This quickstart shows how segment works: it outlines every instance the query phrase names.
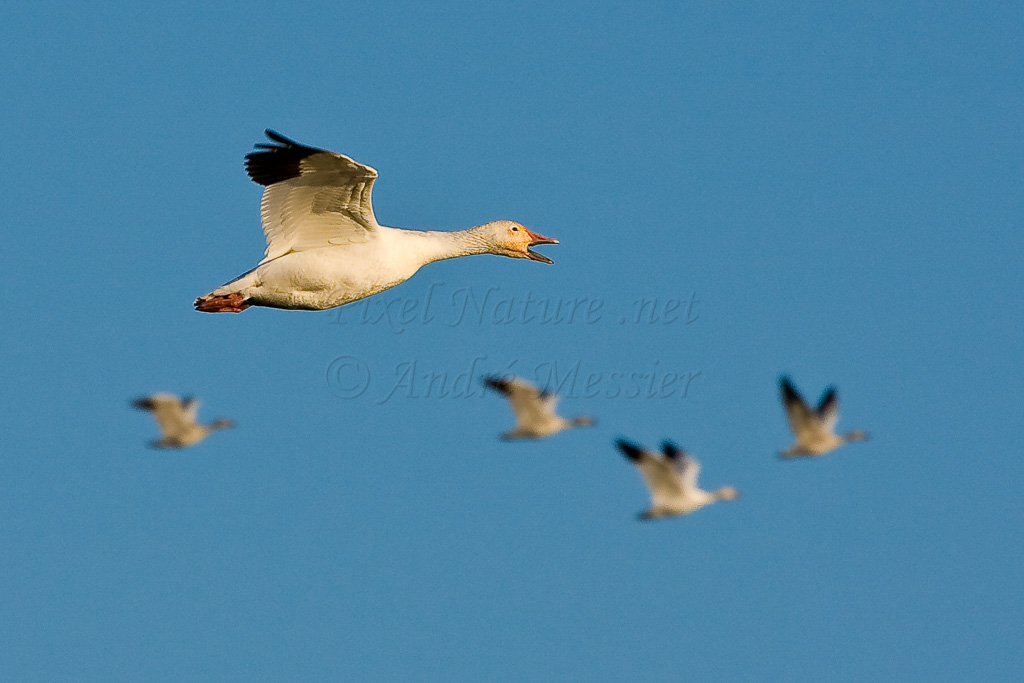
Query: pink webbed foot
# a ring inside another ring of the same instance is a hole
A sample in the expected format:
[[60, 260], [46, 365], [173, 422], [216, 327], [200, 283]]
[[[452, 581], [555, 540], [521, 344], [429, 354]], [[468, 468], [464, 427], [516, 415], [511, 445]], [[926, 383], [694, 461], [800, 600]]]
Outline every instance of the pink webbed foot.
[[197, 311], [213, 313], [226, 312], [239, 313], [251, 306], [243, 295], [239, 293], [230, 293], [232, 294], [214, 296], [210, 295], [197, 298], [194, 303], [195, 307]]

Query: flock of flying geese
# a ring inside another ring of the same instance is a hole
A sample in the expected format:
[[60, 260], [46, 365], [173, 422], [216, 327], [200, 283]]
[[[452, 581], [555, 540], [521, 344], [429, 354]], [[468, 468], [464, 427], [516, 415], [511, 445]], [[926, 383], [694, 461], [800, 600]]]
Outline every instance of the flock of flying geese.
[[[380, 225], [374, 215], [370, 196], [377, 171], [338, 153], [302, 145], [268, 129], [269, 143], [256, 144], [257, 150], [246, 156], [246, 170], [251, 179], [265, 187], [261, 204], [261, 216], [267, 247], [264, 258], [253, 269], [194, 301], [195, 308], [205, 313], [241, 312], [252, 306], [299, 310], [324, 310], [368, 297], [404, 282], [428, 262], [476, 254], [494, 254], [551, 264], [552, 260], [530, 249], [537, 245], [559, 243], [511, 221], [496, 221], [465, 230], [450, 232], [405, 230]], [[659, 454], [620, 438], [614, 444], [640, 471], [650, 491], [652, 507], [639, 518], [654, 519], [688, 514], [719, 500], [734, 500], [740, 494], [730, 486], [707, 492], [697, 485], [700, 463], [669, 440], [663, 443]], [[816, 407], [810, 408], [787, 377], [780, 378], [781, 398], [796, 442], [778, 455], [784, 459], [821, 456], [849, 442], [866, 440], [869, 436], [861, 430], [836, 435], [838, 400], [835, 388], [829, 387]], [[568, 419], [557, 414], [558, 396], [519, 378], [485, 377], [484, 385], [506, 396], [517, 421], [514, 429], [501, 435], [504, 440], [541, 439], [572, 428], [596, 424], [588, 415]], [[162, 436], [150, 444], [157, 448], [182, 448], [195, 445], [215, 431], [235, 426], [230, 420], [219, 419], [205, 425], [197, 423], [198, 400], [161, 393], [133, 401], [132, 406], [152, 412]]]

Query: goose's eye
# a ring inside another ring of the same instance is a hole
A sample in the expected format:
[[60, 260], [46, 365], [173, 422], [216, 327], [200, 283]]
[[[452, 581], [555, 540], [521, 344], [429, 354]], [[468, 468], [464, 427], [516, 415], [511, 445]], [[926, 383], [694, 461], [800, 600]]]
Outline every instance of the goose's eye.
[[518, 227], [512, 227], [511, 230], [514, 231], [518, 231]]

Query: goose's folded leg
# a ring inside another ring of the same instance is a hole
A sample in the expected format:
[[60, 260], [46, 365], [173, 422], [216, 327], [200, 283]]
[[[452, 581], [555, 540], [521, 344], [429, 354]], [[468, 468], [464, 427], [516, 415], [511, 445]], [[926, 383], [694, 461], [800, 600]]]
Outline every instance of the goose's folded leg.
[[217, 313], [222, 312], [240, 313], [252, 305], [248, 303], [246, 297], [239, 293], [232, 293], [227, 295], [207, 295], [196, 299], [194, 303], [196, 310], [203, 312]]

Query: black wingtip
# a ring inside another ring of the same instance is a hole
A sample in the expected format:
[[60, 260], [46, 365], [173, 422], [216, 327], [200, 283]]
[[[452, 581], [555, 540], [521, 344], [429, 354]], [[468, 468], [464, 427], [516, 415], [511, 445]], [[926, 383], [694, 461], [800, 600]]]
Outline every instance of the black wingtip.
[[818, 404], [817, 410], [819, 414], [821, 414], [828, 410], [830, 406], [834, 405], [838, 400], [838, 395], [834, 386], [828, 386], [825, 390]]
[[486, 376], [482, 378], [483, 384], [487, 387], [495, 390], [503, 394], [507, 394], [509, 390], [509, 379], [502, 377], [493, 375], [491, 376]]
[[666, 440], [662, 442], [661, 447], [662, 451], [666, 458], [673, 460], [684, 454], [684, 451], [678, 447], [675, 443], [670, 440]]
[[152, 410], [154, 406], [153, 402], [149, 397], [143, 398], [134, 399], [130, 402], [130, 406], [136, 409], [143, 410]]
[[274, 142], [287, 146], [302, 146], [298, 143], [271, 129], [267, 128], [265, 132], [266, 137]]
[[624, 456], [634, 462], [638, 462], [643, 454], [643, 449], [636, 444], [623, 438], [620, 438], [615, 440], [614, 444]]
[[245, 156], [245, 168], [247, 173], [254, 182], [266, 186], [297, 177], [301, 174], [300, 161], [323, 150], [302, 145], [269, 128], [264, 131], [266, 136], [272, 143], [258, 143], [254, 145], [256, 150]]
[[780, 377], [779, 383], [784, 402], [788, 404], [794, 401], [802, 402], [803, 400], [787, 374]]

